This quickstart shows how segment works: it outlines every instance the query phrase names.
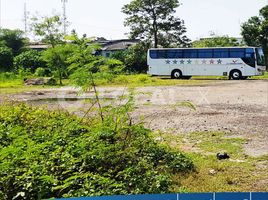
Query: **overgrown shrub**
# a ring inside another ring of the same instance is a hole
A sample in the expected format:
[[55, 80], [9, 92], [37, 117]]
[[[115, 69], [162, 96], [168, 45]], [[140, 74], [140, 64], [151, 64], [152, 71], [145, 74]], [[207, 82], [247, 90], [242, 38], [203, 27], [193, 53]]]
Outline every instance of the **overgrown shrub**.
[[46, 63], [45, 62], [41, 57], [41, 53], [35, 50], [29, 50], [24, 52], [23, 52], [14, 58], [14, 65], [17, 70], [22, 69], [28, 70], [32, 72], [30, 73], [34, 73], [37, 68], [42, 67], [46, 67]]
[[47, 70], [44, 68], [40, 67], [35, 70], [35, 74], [33, 75], [40, 77], [46, 76], [47, 74], [46, 75]]
[[143, 73], [147, 72], [148, 69], [147, 64], [147, 51], [149, 47], [149, 45], [144, 43], [140, 43], [138, 44], [133, 46], [124, 51], [120, 51], [113, 54], [112, 53], [112, 58], [118, 59], [119, 60], [123, 62], [126, 67], [125, 68], [124, 67], [125, 71], [132, 73]]
[[12, 49], [9, 48], [5, 46], [0, 46], [0, 72], [3, 71], [11, 71], [13, 66], [13, 56]]
[[167, 148], [156, 143], [150, 135], [150, 131], [141, 124], [136, 125], [126, 116], [132, 104], [116, 107], [108, 107], [103, 110], [103, 120], [96, 116], [92, 116], [89, 120], [83, 120], [75, 116], [56, 111], [52, 112], [39, 108], [33, 108], [22, 104], [17, 106], [11, 105], [0, 105], [0, 199], [44, 199], [54, 197], [71, 197], [99, 195], [128, 194], [153, 193], [161, 193], [168, 192], [171, 184], [171, 175], [178, 172], [185, 172], [194, 168], [191, 161], [181, 153], [173, 152]]

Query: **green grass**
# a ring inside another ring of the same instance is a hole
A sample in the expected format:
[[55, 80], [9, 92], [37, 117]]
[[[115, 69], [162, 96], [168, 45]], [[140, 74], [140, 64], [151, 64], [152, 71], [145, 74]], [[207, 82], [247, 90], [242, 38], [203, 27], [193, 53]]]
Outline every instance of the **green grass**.
[[[250, 157], [244, 154], [243, 145], [246, 141], [246, 139], [240, 138], [232, 138], [229, 134], [220, 132], [200, 132], [181, 135], [166, 133], [160, 133], [160, 135], [163, 139], [162, 143], [168, 145], [175, 150], [181, 151], [182, 150], [186, 151], [188, 156], [192, 159], [196, 167], [196, 171], [189, 175], [185, 176], [174, 175], [173, 179], [174, 183], [173, 188], [173, 192], [228, 192], [259, 191], [268, 191], [268, 185], [262, 180], [268, 180], [268, 168], [264, 168], [260, 167], [260, 164], [267, 166], [268, 164], [268, 155], [260, 157]], [[231, 159], [227, 160], [222, 160], [220, 161], [216, 159], [216, 152], [226, 152], [230, 155]], [[211, 169], [216, 173], [214, 174], [210, 173]], [[159, 137], [158, 133], [155, 137]]]
[[251, 78], [253, 79], [268, 79], [268, 72], [267, 72], [262, 76], [255, 76]]
[[[19, 78], [9, 79], [4, 79], [0, 77], [0, 94], [13, 94], [25, 92], [36, 91], [43, 89], [48, 89], [52, 88], [63, 87], [59, 85], [53, 86], [44, 85], [38, 86], [25, 86], [23, 80]], [[69, 85], [69, 80], [63, 80], [63, 86], [65, 86]]]
[[[227, 80], [227, 77], [215, 76], [202, 76], [194, 77], [190, 80], [182, 80], [170, 79], [170, 77], [152, 77], [146, 74], [138, 74], [134, 75], [121, 75], [110, 77], [112, 76], [97, 76], [95, 79], [96, 85], [101, 86], [122, 86], [135, 87], [158, 86], [164, 86], [181, 85], [186, 86], [206, 84], [213, 82], [217, 80]], [[0, 94], [11, 94], [25, 92], [58, 87], [62, 87], [60, 86], [24, 86], [22, 78], [13, 77], [7, 78], [3, 78], [0, 73]], [[263, 76], [252, 77], [251, 79], [268, 79], [268, 73], [264, 73], [266, 74]], [[69, 80], [63, 80], [63, 86], [71, 85]]]
[[150, 75], [144, 74], [138, 74], [134, 75], [119, 75], [115, 77], [110, 79], [105, 77], [97, 77], [95, 81], [97, 85], [102, 86], [124, 86], [135, 87], [154, 86], [160, 86], [181, 85], [198, 85], [208, 83], [212, 81], [210, 80], [181, 80], [171, 79], [168, 77], [151, 77]]

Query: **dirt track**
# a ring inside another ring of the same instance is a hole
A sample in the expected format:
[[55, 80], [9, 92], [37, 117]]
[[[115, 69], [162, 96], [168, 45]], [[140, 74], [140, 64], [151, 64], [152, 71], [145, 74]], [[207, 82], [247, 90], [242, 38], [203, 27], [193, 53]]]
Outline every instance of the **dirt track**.
[[[217, 81], [205, 85], [197, 86], [166, 86], [138, 88], [136, 98], [136, 109], [133, 116], [138, 120], [141, 115], [145, 117], [146, 126], [154, 130], [160, 130], [179, 134], [191, 132], [200, 132], [219, 131], [228, 132], [231, 137], [242, 137], [249, 140], [245, 145], [245, 150], [248, 155], [257, 156], [268, 154], [268, 80], [248, 80], [246, 81]], [[8, 98], [21, 101], [39, 99], [55, 98], [57, 101], [38, 101], [39, 103], [48, 105], [54, 108], [58, 107], [71, 110], [80, 110], [85, 107], [83, 101], [66, 101], [66, 98], [75, 97], [75, 89], [71, 88], [64, 88], [45, 91], [41, 95], [34, 92], [9, 96]], [[123, 93], [124, 88], [116, 87], [107, 87], [103, 88], [99, 88], [100, 96], [104, 98], [115, 98]], [[177, 106], [178, 102], [191, 101], [196, 107], [196, 111], [186, 107]], [[93, 94], [86, 94], [85, 98], [91, 97]]]
[[[241, 137], [249, 140], [245, 145], [246, 154], [256, 156], [268, 154], [268, 81], [225, 81], [204, 86], [182, 87], [161, 87], [155, 88], [151, 87], [139, 89], [144, 92], [153, 92], [152, 98], [146, 99], [150, 102], [145, 105], [140, 105], [144, 102], [144, 97], [139, 100], [139, 107], [136, 111], [136, 115], [144, 115], [147, 123], [147, 126], [155, 130], [159, 130], [176, 133], [199, 132], [220, 131], [229, 133], [230, 137]], [[184, 108], [173, 105], [182, 101], [191, 101], [198, 110], [194, 111], [188, 108]]]

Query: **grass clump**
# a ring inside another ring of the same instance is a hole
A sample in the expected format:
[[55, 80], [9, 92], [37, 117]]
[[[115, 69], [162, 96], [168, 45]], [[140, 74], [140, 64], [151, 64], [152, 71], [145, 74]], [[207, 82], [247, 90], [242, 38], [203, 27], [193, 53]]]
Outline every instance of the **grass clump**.
[[126, 113], [130, 109], [128, 105], [102, 110], [103, 120], [95, 115], [83, 120], [75, 116], [57, 111], [50, 111], [40, 108], [29, 107], [23, 104], [14, 106], [7, 104], [0, 107], [0, 199], [42, 199], [50, 198], [92, 196], [104, 195], [125, 194], [160, 193], [169, 192], [172, 182], [171, 175], [182, 172], [186, 173], [193, 169], [193, 162], [182, 153], [173, 151], [166, 147], [157, 143], [151, 136], [151, 131], [144, 128], [142, 124], [134, 125]]
[[[254, 191], [258, 192], [263, 191], [268, 191], [267, 183], [265, 184], [268, 177], [267, 174], [267, 155], [260, 157], [252, 157], [245, 155], [243, 147], [247, 139], [230, 137], [229, 134], [222, 132], [193, 132], [195, 133], [181, 134], [159, 133], [162, 138], [162, 143], [170, 145], [175, 150], [179, 151], [183, 149], [193, 162], [196, 170], [192, 173], [185, 176], [174, 175], [173, 178], [174, 183], [173, 188], [173, 192], [239, 192]], [[231, 158], [226, 160], [217, 160], [216, 155], [219, 152], [227, 152]]]

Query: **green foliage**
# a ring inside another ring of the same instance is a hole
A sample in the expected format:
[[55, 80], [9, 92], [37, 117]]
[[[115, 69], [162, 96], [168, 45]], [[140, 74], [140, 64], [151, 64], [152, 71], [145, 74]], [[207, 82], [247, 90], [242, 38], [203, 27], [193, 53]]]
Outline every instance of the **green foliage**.
[[79, 39], [77, 35], [74, 31], [73, 34], [67, 38], [67, 39], [71, 40], [74, 47], [74, 51], [70, 57], [68, 58], [68, 62], [69, 66], [68, 68], [70, 73], [73, 73], [71, 78], [77, 79], [75, 78], [80, 79], [80, 76], [83, 80], [87, 81], [86, 80], [90, 81], [90, 76], [94, 73], [100, 72], [105, 73], [110, 73], [117, 74], [121, 73], [124, 69], [125, 66], [124, 66], [122, 62], [116, 59], [110, 58], [105, 58], [101, 56], [96, 56], [95, 54], [97, 50], [101, 47], [97, 44], [93, 43], [91, 39], [86, 37], [86, 35]]
[[231, 38], [227, 36], [217, 36], [213, 35], [213, 37], [199, 40], [198, 41], [194, 41], [192, 44], [193, 47], [228, 47], [239, 46], [239, 44], [236, 38]]
[[0, 46], [5, 46], [11, 49], [14, 56], [15, 56], [22, 52], [22, 51], [24, 47], [27, 42], [27, 39], [22, 35], [24, 34], [23, 31], [19, 30], [1, 29], [0, 30]]
[[144, 43], [139, 43], [139, 44], [129, 47], [127, 50], [118, 52], [112, 55], [112, 57], [117, 59], [123, 62], [126, 67], [125, 66], [125, 71], [129, 72], [130, 73], [137, 73], [135, 72], [141, 73], [143, 72], [144, 73], [148, 70], [147, 63], [147, 51], [149, 47], [149, 46]]
[[43, 77], [47, 75], [46, 73], [46, 69], [41, 67], [40, 67], [36, 69], [35, 72], [35, 76], [42, 77]]
[[242, 33], [241, 33], [247, 45], [252, 46], [261, 46], [263, 47], [266, 58], [266, 65], [268, 65], [268, 6], [264, 6], [260, 11], [260, 12], [259, 16], [255, 16], [250, 18], [247, 22], [243, 23], [241, 27], [242, 29]]
[[1, 47], [0, 45], [0, 71], [10, 71], [12, 70], [13, 60], [13, 56], [12, 49], [11, 49], [7, 47], [3, 46]]
[[69, 74], [67, 69], [69, 65], [67, 62], [67, 61], [70, 56], [74, 51], [74, 46], [71, 44], [61, 44], [48, 49], [42, 53], [42, 58], [47, 64], [51, 72], [55, 74], [53, 75], [58, 78], [60, 82], [60, 84], [62, 84], [62, 80], [63, 78], [67, 78]]
[[33, 74], [37, 68], [42, 67], [46, 67], [46, 63], [44, 61], [41, 57], [41, 53], [35, 50], [30, 50], [23, 52], [19, 55], [14, 58], [14, 65], [17, 70], [19, 69], [23, 69], [27, 70], [28, 68]]
[[125, 20], [125, 25], [130, 27], [130, 38], [136, 38], [143, 39], [150, 42], [153, 40], [155, 49], [159, 45], [164, 47], [175, 46], [183, 46], [188, 45], [190, 40], [184, 35], [186, 31], [183, 20], [180, 19], [174, 16], [175, 10], [180, 4], [178, 0], [133, 0], [122, 8], [122, 12], [128, 16]]
[[158, 144], [152, 139], [150, 130], [144, 128], [142, 124], [133, 124], [127, 113], [131, 111], [132, 105], [131, 100], [126, 104], [119, 107], [107, 107], [103, 109], [104, 118], [102, 122], [95, 114], [88, 121], [65, 113], [53, 112], [21, 105], [0, 105], [0, 183], [1, 187], [0, 198], [5, 199], [28, 199], [26, 200], [66, 197], [95, 196], [100, 195], [155, 193], [168, 192], [171, 181], [171, 175], [180, 172], [186, 172], [193, 169], [193, 163], [182, 154], [173, 152], [165, 147]]
[[49, 17], [33, 17], [32, 20], [32, 24], [31, 26], [33, 31], [35, 35], [41, 37], [42, 41], [48, 44], [52, 45], [52, 47], [60, 43], [62, 43], [64, 34], [63, 35], [62, 29], [63, 31], [63, 24], [61, 20], [60, 16], [56, 15], [55, 16]]
[[7, 80], [17, 79], [17, 75], [15, 73], [11, 72], [7, 72], [3, 73], [0, 73], [0, 81], [4, 81], [3, 82]]

